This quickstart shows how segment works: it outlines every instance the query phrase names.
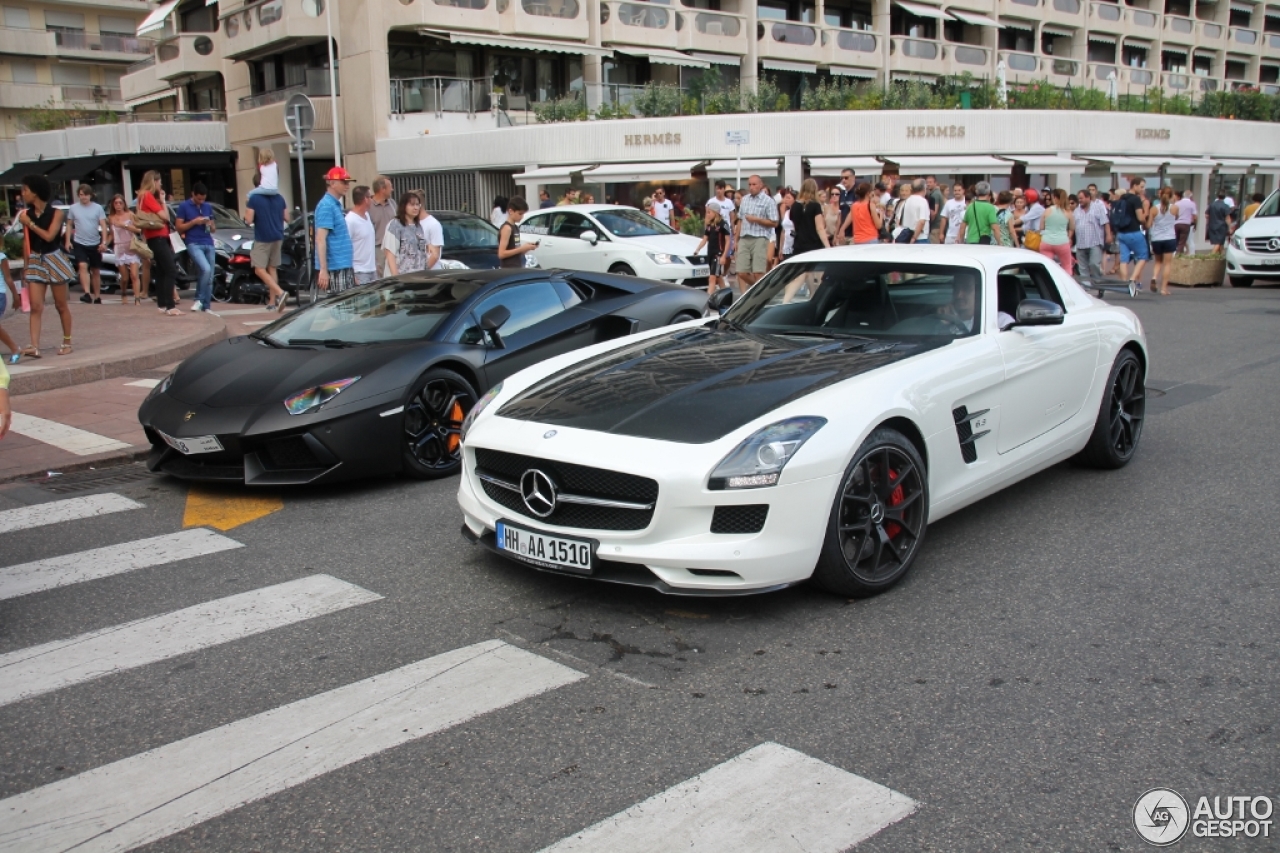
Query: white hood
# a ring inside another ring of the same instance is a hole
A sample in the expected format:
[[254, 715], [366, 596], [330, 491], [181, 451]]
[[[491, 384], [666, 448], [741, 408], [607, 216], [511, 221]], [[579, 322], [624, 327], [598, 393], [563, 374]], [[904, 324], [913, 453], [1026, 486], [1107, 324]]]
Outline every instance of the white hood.
[[674, 234], [643, 237], [635, 237], [613, 238], [623, 245], [641, 248], [646, 251], [671, 254], [683, 257], [692, 255], [700, 242], [699, 238], [683, 234]]
[[1256, 215], [1243, 223], [1235, 233], [1242, 238], [1265, 237], [1280, 236], [1280, 216], [1274, 216], [1260, 217]]

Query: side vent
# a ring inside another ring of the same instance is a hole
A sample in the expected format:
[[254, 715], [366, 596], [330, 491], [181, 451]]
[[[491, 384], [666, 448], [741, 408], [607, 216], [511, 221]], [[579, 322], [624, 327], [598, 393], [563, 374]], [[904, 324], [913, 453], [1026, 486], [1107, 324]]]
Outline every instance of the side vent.
[[989, 434], [990, 430], [984, 430], [975, 434], [973, 431], [971, 421], [986, 414], [991, 410], [985, 409], [970, 413], [964, 405], [953, 410], [953, 414], [962, 457], [965, 463], [970, 464], [976, 461], [978, 457], [976, 445], [976, 440]]

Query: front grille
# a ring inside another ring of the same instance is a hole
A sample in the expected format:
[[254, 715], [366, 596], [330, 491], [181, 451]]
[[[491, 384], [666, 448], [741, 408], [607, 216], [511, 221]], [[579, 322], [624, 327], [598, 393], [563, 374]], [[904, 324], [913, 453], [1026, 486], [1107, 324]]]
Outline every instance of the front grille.
[[1269, 237], [1263, 237], [1259, 238], [1245, 238], [1244, 243], [1246, 248], [1250, 253], [1271, 254], [1280, 253], [1280, 246], [1273, 249], [1270, 245], [1273, 238]]
[[324, 467], [301, 436], [291, 436], [271, 440], [265, 443], [260, 452], [260, 457], [267, 467], [273, 469], [305, 469]]
[[767, 504], [752, 505], [717, 506], [714, 511], [710, 532], [720, 534], [750, 534], [760, 532], [764, 526], [769, 508]]
[[700, 277], [696, 278], [689, 278], [682, 281], [684, 286], [696, 289], [703, 289], [707, 287], [709, 283], [709, 279], [705, 277]]
[[[649, 478], [569, 463], [548, 460], [481, 448], [476, 450], [477, 474], [487, 474], [510, 483], [518, 483], [525, 472], [535, 468], [547, 474], [555, 484], [558, 491], [579, 496], [636, 503], [657, 504], [658, 482]], [[640, 510], [572, 504], [560, 502], [550, 516], [541, 519], [529, 512], [520, 494], [482, 480], [482, 487], [489, 498], [523, 517], [545, 524], [586, 529], [619, 530], [640, 530], [648, 526], [652, 519], [653, 509]]]
[[[160, 467], [161, 472], [182, 478], [244, 482], [244, 467], [242, 459], [234, 462], [221, 459], [216, 460], [198, 459], [179, 455], [174, 452]], [[221, 456], [221, 454], [207, 454], [211, 456]]]
[[1269, 273], [1275, 274], [1280, 272], [1280, 266], [1271, 265], [1243, 264], [1240, 266], [1246, 272]]
[[706, 255], [692, 255], [685, 258], [692, 265], [697, 266], [707, 264], [708, 260]]

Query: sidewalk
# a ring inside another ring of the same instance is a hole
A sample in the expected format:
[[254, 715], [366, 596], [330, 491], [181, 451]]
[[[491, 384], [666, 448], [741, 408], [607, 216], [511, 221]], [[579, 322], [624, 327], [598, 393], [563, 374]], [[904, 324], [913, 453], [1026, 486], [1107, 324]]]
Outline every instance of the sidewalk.
[[[8, 367], [13, 377], [11, 393], [14, 422], [10, 435], [0, 442], [0, 482], [110, 465], [145, 455], [149, 447], [136, 415], [148, 392], [186, 357], [223, 338], [250, 333], [280, 316], [255, 306], [229, 305], [217, 315], [196, 313], [175, 317], [161, 317], [152, 302], [142, 306], [120, 305], [118, 297], [109, 297], [99, 306], [72, 301], [74, 353], [60, 357], [55, 354], [62, 335], [53, 306], [46, 306], [40, 360], [26, 358]], [[29, 341], [28, 315], [9, 313], [0, 323], [21, 347]], [[182, 308], [187, 309], [192, 301], [184, 296]]]

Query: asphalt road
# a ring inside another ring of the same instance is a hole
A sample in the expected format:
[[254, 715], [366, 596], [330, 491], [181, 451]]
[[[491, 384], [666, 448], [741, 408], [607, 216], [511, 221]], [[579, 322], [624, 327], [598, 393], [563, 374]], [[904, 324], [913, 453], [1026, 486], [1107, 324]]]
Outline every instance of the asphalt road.
[[[242, 546], [0, 600], [0, 678], [20, 651], [323, 573], [381, 597], [0, 705], [0, 850], [45, 850], [25, 815], [63, 796], [68, 815], [83, 816], [101, 806], [81, 775], [156, 749], [164, 760], [110, 784], [125, 809], [149, 795], [138, 779], [168, 787], [267, 736], [238, 730], [184, 760], [161, 748], [265, 713], [289, 737], [304, 726], [302, 704], [272, 718], [269, 711], [475, 644], [501, 641], [518, 660], [553, 661], [558, 684], [424, 730], [407, 723], [401, 741], [295, 779], [233, 777], [235, 790], [146, 849], [161, 851], [538, 851], [762, 744], [775, 743], [910, 797], [916, 811], [856, 846], [862, 851], [1141, 850], [1132, 807], [1150, 787], [1171, 787], [1194, 805], [1199, 796], [1280, 796], [1280, 582], [1276, 578], [1280, 387], [1280, 291], [1224, 289], [1134, 300], [1152, 341], [1154, 394], [1139, 452], [1127, 469], [1105, 473], [1058, 466], [930, 527], [920, 559], [904, 584], [873, 600], [847, 602], [805, 587], [748, 599], [684, 599], [538, 574], [490, 556], [461, 540], [453, 482], [382, 481], [284, 493], [284, 509], [220, 534]], [[30, 485], [0, 487], [0, 511], [103, 492], [132, 498], [141, 508], [0, 533], [0, 567], [179, 532], [187, 488], [170, 480], [143, 478], [65, 495]], [[1270, 839], [1182, 839], [1175, 850], [1280, 850], [1278, 814]], [[814, 790], [797, 795], [788, 818], [819, 829], [834, 822]], [[758, 817], [753, 800], [719, 802], [722, 820], [747, 826]], [[823, 849], [761, 835], [738, 850]], [[679, 830], [635, 849], [689, 849]], [[82, 848], [132, 844], [127, 826]], [[357, 743], [355, 728], [334, 740]]]

